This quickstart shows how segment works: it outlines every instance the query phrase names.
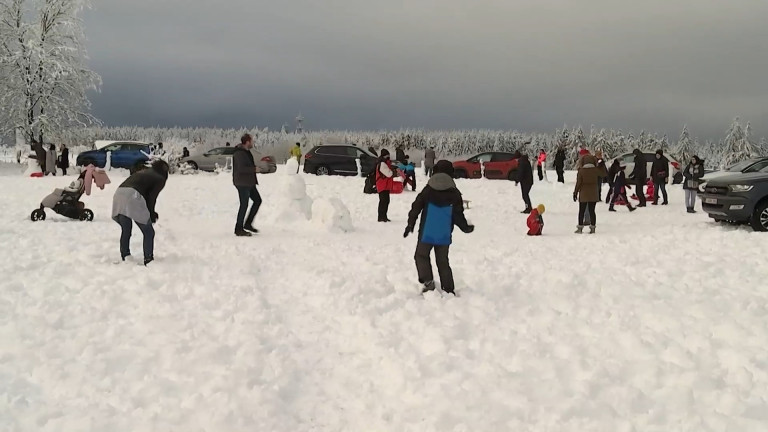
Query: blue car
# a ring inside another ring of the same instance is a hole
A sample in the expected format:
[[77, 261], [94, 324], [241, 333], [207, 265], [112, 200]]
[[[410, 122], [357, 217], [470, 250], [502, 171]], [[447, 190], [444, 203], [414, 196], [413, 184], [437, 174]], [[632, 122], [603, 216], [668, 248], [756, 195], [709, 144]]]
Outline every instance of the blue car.
[[104, 168], [106, 164], [107, 152], [111, 152], [111, 166], [117, 168], [133, 169], [139, 164], [145, 164], [149, 159], [146, 155], [150, 153], [150, 145], [136, 142], [116, 142], [96, 150], [88, 151], [81, 153], [77, 156], [76, 163], [79, 166], [85, 166], [92, 164], [97, 167]]

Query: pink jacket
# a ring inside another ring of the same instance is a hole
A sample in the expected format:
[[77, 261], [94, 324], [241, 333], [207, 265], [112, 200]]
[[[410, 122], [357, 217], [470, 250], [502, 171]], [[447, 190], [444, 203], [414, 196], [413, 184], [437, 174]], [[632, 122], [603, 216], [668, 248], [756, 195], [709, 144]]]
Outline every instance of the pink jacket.
[[85, 191], [86, 195], [90, 195], [91, 191], [91, 187], [92, 183], [96, 183], [96, 186], [103, 190], [106, 184], [110, 184], [111, 182], [106, 173], [103, 169], [97, 168], [91, 164], [86, 167], [86, 174], [84, 179]]

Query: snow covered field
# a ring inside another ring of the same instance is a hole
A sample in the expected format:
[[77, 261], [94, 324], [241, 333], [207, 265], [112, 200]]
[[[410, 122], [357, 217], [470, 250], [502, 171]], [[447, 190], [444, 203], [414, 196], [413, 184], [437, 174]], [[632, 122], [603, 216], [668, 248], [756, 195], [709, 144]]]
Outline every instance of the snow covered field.
[[[413, 192], [393, 196], [389, 224], [375, 223], [377, 197], [362, 194], [363, 179], [305, 176], [310, 197], [340, 197], [350, 210], [355, 232], [332, 232], [312, 222], [274, 221], [281, 192], [281, 173], [259, 176], [264, 204], [255, 225], [263, 232], [252, 239], [232, 236], [237, 197], [228, 175], [172, 176], [158, 201], [156, 260], [147, 268], [131, 264], [117, 265], [119, 226], [109, 219], [112, 195], [125, 174], [111, 173], [113, 184], [83, 200], [97, 214], [94, 223], [70, 221], [49, 211], [46, 222], [31, 223], [27, 217], [43, 197], [72, 177], [22, 178], [14, 166], [0, 166], [0, 215], [0, 430], [5, 431], [580, 431], [768, 431], [768, 271], [765, 259], [766, 235], [709, 222], [705, 214], [686, 215], [680, 186], [670, 187], [672, 205], [609, 214], [605, 205], [598, 206], [598, 235], [574, 235], [577, 208], [571, 199], [573, 174], [566, 186], [535, 183], [532, 200], [546, 205], [544, 237], [527, 238], [519, 189], [507, 181], [464, 180], [457, 183], [473, 208], [466, 213], [478, 229], [471, 235], [455, 232], [451, 258], [460, 298], [419, 297], [413, 258], [415, 237], [401, 238]], [[134, 229], [133, 252], [140, 256], [141, 233]]]

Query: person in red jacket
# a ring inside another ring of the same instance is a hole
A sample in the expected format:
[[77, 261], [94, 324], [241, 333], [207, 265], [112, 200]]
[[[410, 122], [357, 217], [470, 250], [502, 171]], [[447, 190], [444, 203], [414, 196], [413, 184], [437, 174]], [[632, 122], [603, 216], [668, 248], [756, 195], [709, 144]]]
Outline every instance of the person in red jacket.
[[376, 189], [379, 195], [378, 216], [378, 222], [391, 222], [387, 215], [390, 198], [390, 193], [393, 188], [395, 171], [394, 171], [388, 150], [383, 149], [377, 162], [376, 167]]
[[545, 211], [545, 207], [543, 204], [539, 204], [535, 209], [533, 209], [527, 219], [527, 225], [529, 229], [527, 236], [540, 236], [542, 233], [544, 224], [542, 215]]
[[538, 177], [540, 181], [543, 181], [545, 177], [545, 173], [544, 172], [546, 161], [547, 155], [544, 149], [541, 149], [537, 160], [537, 165]]

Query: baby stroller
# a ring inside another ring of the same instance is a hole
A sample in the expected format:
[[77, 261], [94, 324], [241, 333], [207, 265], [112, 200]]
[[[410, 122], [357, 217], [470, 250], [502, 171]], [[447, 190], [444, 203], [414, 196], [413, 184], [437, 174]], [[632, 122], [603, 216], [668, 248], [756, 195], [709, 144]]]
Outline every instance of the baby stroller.
[[84, 203], [79, 200], [83, 194], [90, 195], [91, 187], [91, 183], [96, 183], [97, 187], [103, 190], [105, 185], [110, 183], [109, 178], [103, 170], [96, 168], [92, 165], [88, 165], [81, 173], [78, 178], [74, 181], [65, 189], [56, 189], [42, 200], [39, 208], [33, 210], [30, 217], [33, 222], [45, 220], [46, 218], [45, 208], [49, 208], [58, 214], [72, 219], [76, 219], [82, 221], [92, 221], [94, 217], [93, 211], [85, 207]]

